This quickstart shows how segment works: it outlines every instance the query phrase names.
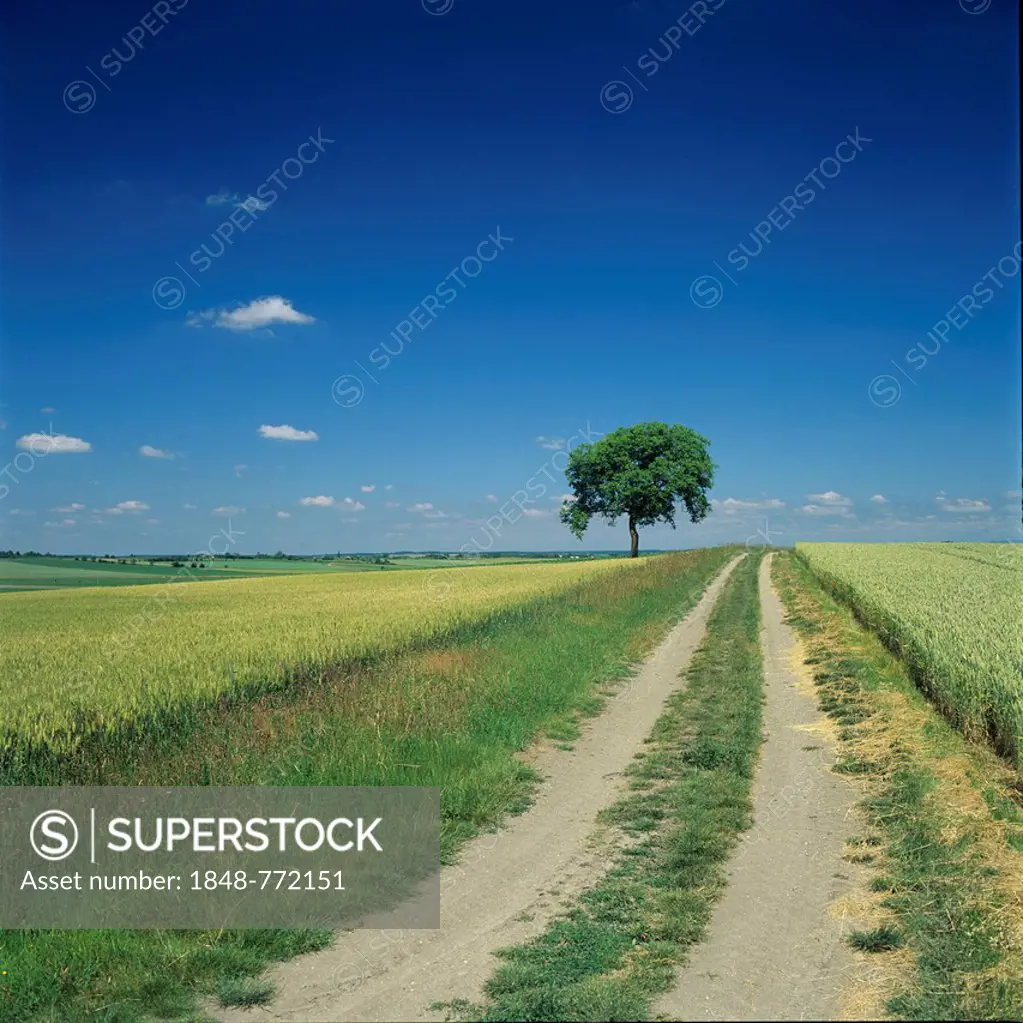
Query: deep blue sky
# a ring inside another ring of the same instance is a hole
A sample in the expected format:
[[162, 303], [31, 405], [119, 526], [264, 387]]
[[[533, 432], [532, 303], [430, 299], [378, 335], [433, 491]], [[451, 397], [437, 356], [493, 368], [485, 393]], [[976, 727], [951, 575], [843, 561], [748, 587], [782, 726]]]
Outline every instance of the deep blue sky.
[[[779, 3], [635, 1], [382, 0], [372, 3], [171, 0], [154, 6], [111, 0], [99, 5], [25, 5], [5, 15], [0, 388], [0, 546], [63, 552], [199, 550], [231, 518], [239, 551], [458, 548], [473, 539], [500, 549], [575, 547], [553, 513], [565, 488], [557, 442], [643, 420], [681, 422], [709, 436], [718, 466], [714, 514], [702, 525], [649, 531], [646, 546], [687, 546], [747, 538], [768, 519], [773, 539], [1006, 539], [1018, 524], [1020, 472], [1020, 312], [1016, 6], [1004, 0], [783, 0]], [[439, 304], [384, 369], [379, 347], [418, 304], [498, 228], [511, 242]], [[524, 515], [507, 501], [537, 473], [545, 489]], [[586, 547], [623, 547], [623, 524], [589, 532]], [[234, 212], [241, 225], [222, 254], [211, 234]], [[285, 426], [317, 440], [264, 438], [259, 428]], [[495, 542], [479, 523], [507, 508]], [[751, 234], [774, 213], [767, 245]]]

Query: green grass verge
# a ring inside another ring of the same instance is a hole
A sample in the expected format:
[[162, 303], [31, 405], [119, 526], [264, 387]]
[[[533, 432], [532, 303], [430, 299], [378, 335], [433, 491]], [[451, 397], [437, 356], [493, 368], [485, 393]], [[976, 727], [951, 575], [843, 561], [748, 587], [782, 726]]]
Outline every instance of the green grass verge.
[[610, 871], [565, 915], [558, 918], [537, 939], [498, 953], [505, 961], [485, 987], [487, 1002], [479, 1006], [457, 1001], [446, 1005], [450, 1018], [480, 1021], [519, 1020], [524, 1021], [647, 1020], [656, 994], [669, 989], [689, 949], [703, 938], [712, 907], [725, 885], [724, 865], [741, 832], [751, 825], [750, 786], [760, 743], [763, 677], [759, 643], [760, 612], [757, 591], [758, 557], [750, 556], [737, 567], [710, 617], [706, 639], [686, 674], [686, 688], [670, 698], [646, 749], [630, 766], [631, 792], [602, 815], [603, 822], [627, 838]]
[[882, 905], [898, 923], [851, 935], [851, 945], [878, 954], [904, 946], [913, 954], [908, 976], [888, 1001], [887, 1010], [896, 1018], [919, 1020], [1023, 1019], [1023, 958], [1019, 944], [1019, 901], [1008, 894], [1023, 875], [1023, 859], [1018, 850], [1020, 812], [1023, 796], [1011, 774], [988, 750], [970, 745], [925, 701], [904, 665], [855, 619], [853, 612], [827, 594], [802, 560], [785, 554], [776, 558], [774, 575], [793, 626], [804, 638], [822, 709], [842, 725], [839, 769], [864, 778], [868, 794], [864, 804], [869, 823], [883, 837], [880, 863], [884, 874], [874, 879], [872, 890], [885, 893]]
[[[588, 580], [569, 593], [507, 613], [448, 644], [342, 670], [320, 684], [298, 691], [268, 693], [259, 699], [209, 710], [180, 730], [161, 733], [159, 745], [104, 749], [101, 756], [49, 765], [58, 774], [48, 783], [99, 784], [429, 785], [442, 788], [443, 856], [451, 861], [464, 841], [527, 806], [537, 778], [516, 756], [540, 732], [574, 735], [579, 716], [599, 711], [603, 681], [621, 676], [697, 602], [707, 585], [736, 551], [719, 548], [649, 559], [644, 569]], [[267, 993], [245, 983], [273, 962], [329, 944], [330, 934], [304, 931], [34, 931], [0, 933], [0, 1017], [7, 1023], [132, 1023], [145, 1019], [197, 1020], [197, 997], [261, 998]]]

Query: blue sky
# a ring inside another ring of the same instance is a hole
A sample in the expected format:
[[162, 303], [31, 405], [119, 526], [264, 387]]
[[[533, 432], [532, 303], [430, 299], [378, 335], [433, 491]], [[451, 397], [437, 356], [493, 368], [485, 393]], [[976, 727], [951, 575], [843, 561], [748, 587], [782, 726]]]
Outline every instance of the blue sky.
[[[230, 520], [239, 552], [422, 549], [573, 549], [579, 545], [557, 521], [565, 447], [637, 421], [681, 422], [710, 437], [717, 468], [713, 513], [702, 525], [645, 531], [647, 548], [741, 541], [768, 525], [773, 539], [1006, 539], [1018, 528], [1020, 472], [1020, 264], [1015, 5], [999, 0], [678, 3], [656, 0], [547, 3], [391, 0], [359, 5], [172, 0], [153, 5], [111, 1], [23, 7], [6, 18], [0, 334], [0, 546], [68, 553], [201, 550]], [[589, 529], [586, 548], [625, 547], [622, 523]]]

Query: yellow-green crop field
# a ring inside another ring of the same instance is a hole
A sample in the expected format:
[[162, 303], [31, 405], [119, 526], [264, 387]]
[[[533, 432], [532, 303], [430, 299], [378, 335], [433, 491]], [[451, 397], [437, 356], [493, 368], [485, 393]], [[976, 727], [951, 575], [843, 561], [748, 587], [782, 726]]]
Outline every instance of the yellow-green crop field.
[[796, 549], [822, 582], [853, 607], [857, 614], [906, 660], [919, 685], [950, 720], [972, 738], [988, 739], [1018, 767], [1023, 767], [1023, 546], [1006, 543], [901, 543], [895, 544], [799, 543]]
[[128, 586], [0, 595], [0, 704], [3, 708], [0, 752], [26, 742], [46, 744], [57, 750], [71, 747], [84, 730], [113, 728], [248, 687], [254, 691], [306, 677], [335, 665], [394, 651], [485, 619], [497, 612], [562, 592], [597, 574], [636, 570], [644, 561], [608, 561], [341, 575], [318, 574], [139, 587]]

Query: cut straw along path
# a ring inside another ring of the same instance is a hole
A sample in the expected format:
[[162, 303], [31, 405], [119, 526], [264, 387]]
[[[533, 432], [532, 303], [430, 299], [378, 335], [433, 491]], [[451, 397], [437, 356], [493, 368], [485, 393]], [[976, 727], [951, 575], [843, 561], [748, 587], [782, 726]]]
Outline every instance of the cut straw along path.
[[829, 771], [835, 754], [812, 695], [803, 689], [793, 669], [795, 641], [770, 581], [770, 555], [760, 563], [759, 591], [763, 618], [761, 637], [765, 679], [764, 742], [753, 789], [754, 825], [745, 835], [729, 870], [729, 886], [714, 914], [707, 938], [679, 974], [676, 987], [656, 1006], [660, 1018], [694, 1020], [838, 1019], [841, 986], [854, 960], [843, 938], [843, 924], [829, 916], [828, 906], [850, 888], [850, 866], [842, 859], [856, 793], [851, 784]]
[[[429, 1006], [452, 998], [477, 1000], [496, 963], [493, 952], [541, 933], [565, 899], [570, 899], [600, 875], [602, 854], [590, 844], [598, 811], [614, 803], [625, 786], [621, 777], [663, 710], [664, 701], [681, 684], [679, 677], [701, 641], [710, 612], [738, 558], [731, 561], [708, 588], [696, 607], [608, 702], [604, 712], [589, 723], [571, 751], [535, 749], [529, 761], [545, 778], [533, 807], [500, 832], [471, 841], [458, 863], [442, 872], [442, 927], [435, 931], [358, 931], [342, 935], [330, 949], [279, 966], [271, 976], [279, 995], [272, 1005], [258, 1010], [260, 1019], [280, 1021], [407, 1021], [443, 1019], [445, 1015]], [[252, 1023], [252, 1012], [241, 1009], [211, 1010], [225, 1023]]]

